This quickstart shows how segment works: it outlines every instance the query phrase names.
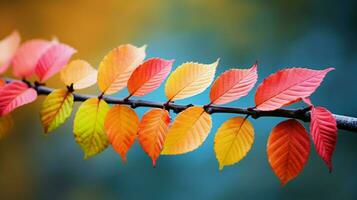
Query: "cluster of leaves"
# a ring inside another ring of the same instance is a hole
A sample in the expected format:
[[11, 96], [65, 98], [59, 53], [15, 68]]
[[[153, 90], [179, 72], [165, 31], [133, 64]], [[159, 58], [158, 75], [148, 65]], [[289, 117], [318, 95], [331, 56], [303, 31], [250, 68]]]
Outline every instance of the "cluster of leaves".
[[[101, 152], [111, 145], [125, 162], [126, 154], [137, 139], [142, 148], [151, 157], [154, 167], [160, 155], [174, 155], [187, 153], [196, 149], [204, 142], [210, 132], [212, 125], [211, 115], [205, 110], [210, 106], [226, 104], [247, 95], [257, 82], [257, 63], [248, 69], [231, 69], [224, 72], [214, 81], [209, 94], [210, 102], [204, 106], [191, 106], [177, 115], [176, 119], [172, 120], [166, 107], [169, 103], [196, 95], [202, 92], [212, 84], [219, 61], [209, 64], [190, 62], [183, 63], [170, 74], [174, 61], [157, 58], [146, 59], [145, 46], [139, 47], [128, 44], [114, 48], [102, 60], [97, 71], [87, 62], [83, 60], [68, 61], [77, 50], [56, 40], [50, 41], [36, 39], [27, 41], [20, 45], [19, 33], [15, 32], [0, 42], [0, 71], [4, 72], [11, 64], [14, 76], [23, 79], [36, 75], [40, 84], [60, 71], [61, 79], [67, 87], [55, 90], [45, 98], [40, 114], [43, 127], [46, 134], [57, 128], [69, 118], [73, 110], [74, 98], [73, 92], [90, 86], [97, 83], [102, 93], [96, 98], [89, 98], [81, 104], [75, 115], [73, 129], [75, 140], [83, 150], [86, 159]], [[336, 120], [326, 108], [314, 106], [308, 98], [317, 89], [328, 72], [334, 69], [316, 70], [304, 68], [288, 68], [268, 76], [258, 87], [255, 94], [255, 105], [252, 109], [270, 111], [302, 101], [311, 106], [311, 117], [310, 134], [318, 155], [325, 161], [331, 171], [332, 167], [331, 157], [335, 148], [337, 136]], [[267, 146], [267, 154], [270, 165], [283, 184], [297, 176], [302, 170], [308, 159], [310, 151], [310, 138], [304, 127], [296, 120], [290, 119], [280, 123], [271, 130]], [[214, 138], [214, 150], [221, 170], [225, 166], [235, 164], [245, 157], [254, 143], [254, 129], [247, 116], [231, 118], [221, 125]], [[155, 90], [166, 80], [165, 90], [167, 101], [162, 108], [154, 108], [147, 111], [140, 120], [132, 107], [121, 105], [109, 106], [102, 96], [113, 94], [127, 87], [129, 92], [127, 99], [132, 96], [141, 97]], [[33, 102], [37, 97], [37, 91], [24, 81], [14, 81], [7, 84], [2, 80], [0, 91], [0, 106], [1, 124], [10, 124], [9, 113], [20, 106]]]

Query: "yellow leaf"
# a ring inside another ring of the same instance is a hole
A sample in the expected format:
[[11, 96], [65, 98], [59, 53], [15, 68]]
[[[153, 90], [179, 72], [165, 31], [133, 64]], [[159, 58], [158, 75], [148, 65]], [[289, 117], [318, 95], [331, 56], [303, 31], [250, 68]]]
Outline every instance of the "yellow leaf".
[[105, 117], [110, 108], [108, 104], [104, 101], [96, 98], [91, 98], [82, 103], [77, 112], [75, 116], [74, 123], [74, 134], [76, 141], [82, 148], [85, 154], [84, 158], [86, 159], [99, 153], [108, 147], [108, 139], [106, 134], [104, 130], [104, 123]]
[[132, 73], [143, 61], [145, 57], [145, 51], [146, 47], [145, 45], [139, 48], [129, 44], [125, 44], [127, 45], [122, 45], [114, 49], [106, 55], [100, 64], [98, 71], [98, 84], [101, 91], [106, 94], [112, 94], [126, 87], [129, 78]]
[[190, 63], [185, 63], [178, 67], [169, 77], [166, 83], [165, 88], [166, 97], [171, 101], [176, 101], [174, 100], [182, 99], [193, 96], [202, 92], [211, 84], [214, 78], [217, 65], [218, 65], [219, 59], [217, 61], [211, 64], [203, 64], [188, 62]]
[[73, 94], [69, 92], [65, 89], [59, 89], [55, 90], [46, 97], [43, 103], [43, 105], [40, 113], [41, 117], [41, 121], [44, 128], [44, 130], [46, 134], [52, 131], [58, 127], [65, 122], [65, 121], [71, 114], [73, 109], [73, 105], [74, 99]]
[[126, 162], [126, 154], [131, 147], [135, 141], [137, 134], [139, 126], [139, 119], [137, 115], [133, 109], [127, 106], [123, 105], [116, 105], [110, 109], [106, 117], [105, 122], [105, 129], [108, 136], [109, 141], [112, 145], [114, 149], [121, 157], [124, 162]]
[[12, 128], [14, 123], [12, 118], [11, 115], [6, 115], [2, 117], [0, 117], [0, 139], [2, 139], [6, 137], [7, 137], [10, 132], [11, 128]]
[[183, 154], [194, 150], [200, 146], [204, 142], [208, 135], [212, 126], [212, 122], [211, 117], [208, 113], [206, 113], [202, 107], [193, 106], [179, 113], [169, 130], [166, 137], [162, 154], [167, 155]]
[[81, 60], [74, 60], [65, 66], [61, 71], [61, 80], [69, 87], [72, 83], [74, 89], [81, 89], [86, 88], [96, 83], [97, 79], [97, 70], [92, 67], [87, 61]]
[[247, 119], [240, 117], [235, 117], [223, 123], [221, 127], [217, 131], [214, 141], [214, 149], [219, 165], [220, 170], [222, 170], [224, 166], [232, 165], [240, 161], [248, 152], [251, 148], [254, 141], [254, 130], [252, 125]]

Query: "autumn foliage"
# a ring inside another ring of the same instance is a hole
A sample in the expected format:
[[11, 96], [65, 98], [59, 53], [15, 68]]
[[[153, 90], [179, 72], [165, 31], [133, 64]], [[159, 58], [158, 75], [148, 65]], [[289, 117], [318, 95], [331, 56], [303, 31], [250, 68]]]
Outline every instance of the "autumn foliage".
[[[127, 161], [126, 155], [136, 140], [152, 160], [154, 167], [160, 155], [175, 155], [188, 153], [200, 147], [205, 141], [212, 127], [212, 115], [206, 110], [209, 106], [226, 104], [247, 95], [254, 87], [258, 79], [258, 63], [253, 64], [249, 69], [231, 69], [224, 72], [214, 81], [219, 59], [209, 64], [187, 62], [177, 66], [173, 72], [174, 60], [158, 58], [145, 59], [146, 46], [139, 47], [129, 44], [120, 45], [104, 56], [97, 70], [84, 60], [71, 60], [72, 55], [77, 51], [72, 47], [55, 40], [50, 41], [39, 39], [29, 40], [20, 45], [20, 35], [15, 31], [0, 42], [0, 73], [5, 72], [11, 65], [13, 74], [24, 81], [0, 81], [0, 138], [4, 137], [12, 123], [10, 112], [37, 99], [38, 92], [25, 79], [33, 76], [37, 76], [38, 84], [42, 84], [47, 80], [59, 73], [65, 87], [55, 90], [45, 98], [40, 115], [45, 134], [48, 134], [64, 123], [72, 115], [74, 102], [74, 91], [89, 87], [97, 83], [101, 92], [97, 98], [89, 98], [82, 103], [75, 114], [73, 125], [74, 138], [84, 152], [84, 158], [87, 159], [100, 153], [110, 146], [119, 154], [123, 161]], [[271, 131], [267, 145], [267, 156], [272, 169], [283, 185], [298, 175], [306, 165], [310, 152], [310, 136], [317, 153], [332, 171], [332, 157], [337, 139], [337, 129], [335, 117], [326, 108], [313, 106], [309, 98], [320, 85], [324, 78], [333, 68], [318, 70], [303, 68], [286, 68], [267, 77], [257, 88], [255, 95], [255, 106], [249, 109], [272, 111], [303, 100], [311, 109], [310, 134], [296, 119], [289, 119], [278, 124]], [[215, 134], [214, 148], [220, 171], [226, 166], [235, 164], [247, 156], [254, 142], [254, 128], [248, 116], [235, 117], [228, 120], [221, 125]], [[147, 111], [140, 120], [134, 109], [128, 106], [119, 104], [111, 106], [103, 99], [104, 95], [114, 94], [127, 87], [129, 94], [126, 101], [132, 96], [141, 97], [155, 90], [166, 81], [165, 94], [167, 99], [161, 108], [153, 108]], [[172, 102], [191, 97], [204, 91], [212, 84], [206, 106], [191, 106], [181, 112], [173, 120], [165, 106]]]

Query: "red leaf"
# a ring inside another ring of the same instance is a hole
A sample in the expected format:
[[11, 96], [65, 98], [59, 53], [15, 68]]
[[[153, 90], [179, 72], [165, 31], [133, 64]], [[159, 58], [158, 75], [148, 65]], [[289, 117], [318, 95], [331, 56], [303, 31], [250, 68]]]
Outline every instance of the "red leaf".
[[258, 88], [255, 97], [256, 108], [260, 110], [274, 110], [282, 107], [286, 105], [289, 105], [293, 102], [298, 101], [302, 98], [308, 97], [318, 88], [325, 76], [329, 71], [334, 70], [334, 68], [328, 68], [324, 70], [314, 70], [303, 68], [291, 68], [283, 70], [271, 75], [263, 81], [263, 82]]
[[280, 180], [283, 185], [297, 176], [302, 170], [308, 159], [310, 151], [310, 141], [307, 133], [304, 127], [297, 121], [292, 119], [281, 122], [277, 125], [272, 131], [269, 137], [267, 148], [268, 159], [271, 166], [273, 170]]
[[332, 170], [332, 156], [335, 149], [336, 144], [337, 140], [337, 127], [336, 120], [332, 114], [325, 108], [321, 107], [317, 107], [312, 109], [311, 114], [311, 118], [310, 129], [313, 141], [315, 145], [315, 148], [318, 154], [324, 161], [328, 166], [330, 173]]
[[143, 96], [149, 93], [158, 88], [168, 75], [170, 73], [173, 61], [174, 60], [166, 60], [158, 58], [155, 58], [148, 60], [135, 69], [128, 81], [128, 87], [129, 93], [133, 96]]
[[256, 82], [258, 77], [257, 72], [257, 64], [255, 64], [249, 69], [233, 69], [225, 71], [214, 83], [211, 89], [210, 94], [210, 99], [212, 104], [223, 104], [231, 102], [238, 99], [243, 96], [247, 95], [254, 86]]
[[42, 54], [52, 46], [56, 43], [39, 39], [34, 39], [32, 40], [27, 41], [20, 46], [15, 55], [13, 59], [13, 72], [14, 76], [22, 78], [31, 76], [35, 73], [35, 69], [36, 65]]
[[43, 82], [54, 75], [61, 70], [61, 68], [65, 66], [71, 57], [76, 51], [75, 49], [67, 45], [63, 44], [56, 44], [52, 46], [44, 53], [43, 53], [38, 62], [36, 66], [35, 71], [36, 74], [39, 78], [41, 82]]
[[3, 116], [9, 113], [19, 107], [26, 104], [33, 102], [37, 97], [37, 92], [33, 89], [28, 87], [25, 83], [19, 81], [15, 81], [8, 84], [1, 88], [0, 93], [0, 116]]

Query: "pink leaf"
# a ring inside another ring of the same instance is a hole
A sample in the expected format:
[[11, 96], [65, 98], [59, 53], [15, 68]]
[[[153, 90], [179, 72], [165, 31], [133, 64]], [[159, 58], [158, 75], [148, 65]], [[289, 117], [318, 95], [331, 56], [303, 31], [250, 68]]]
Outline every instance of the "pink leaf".
[[315, 145], [315, 148], [318, 154], [324, 161], [328, 166], [330, 173], [332, 170], [332, 156], [335, 149], [336, 144], [337, 140], [337, 127], [336, 120], [330, 111], [325, 108], [321, 107], [317, 107], [312, 109], [311, 114], [311, 118], [310, 129], [313, 141]]
[[20, 43], [20, 36], [18, 32], [17, 31], [13, 31], [11, 34], [2, 40], [0, 42], [0, 73], [1, 73], [5, 72], [8, 68], [15, 53]]
[[309, 97], [319, 86], [328, 72], [335, 69], [333, 68], [328, 68], [324, 70], [314, 70], [303, 68], [292, 68], [283, 70], [271, 75], [263, 81], [263, 82], [258, 88], [255, 97], [256, 108], [260, 110], [274, 110], [290, 104], [294, 102], [298, 101], [303, 98]]
[[54, 75], [62, 69], [67, 63], [71, 57], [76, 51], [75, 49], [67, 45], [63, 44], [57, 44], [52, 46], [44, 53], [43, 53], [38, 62], [36, 66], [35, 71], [36, 74], [39, 78], [41, 82], [43, 82]]
[[14, 81], [2, 87], [0, 91], [0, 116], [3, 116], [9, 113], [19, 107], [26, 104], [33, 102], [37, 97], [37, 92], [33, 89], [28, 87], [28, 85], [22, 82], [18, 81]]
[[243, 96], [247, 95], [254, 86], [256, 82], [258, 77], [257, 72], [257, 64], [255, 64], [249, 69], [233, 69], [226, 71], [221, 75], [219, 77], [214, 83], [211, 89], [210, 94], [210, 99], [212, 104], [223, 104], [231, 102]]
[[26, 78], [32, 76], [35, 72], [35, 68], [37, 64], [38, 61], [42, 55], [47, 50], [53, 45], [56, 43], [40, 39], [34, 39], [24, 42], [17, 51], [13, 59], [13, 72], [14, 76], [21, 78]]

